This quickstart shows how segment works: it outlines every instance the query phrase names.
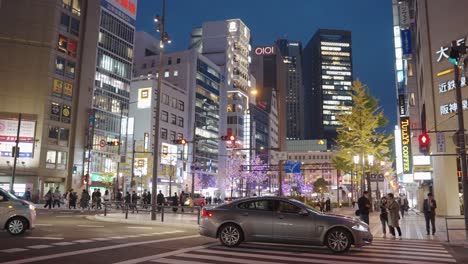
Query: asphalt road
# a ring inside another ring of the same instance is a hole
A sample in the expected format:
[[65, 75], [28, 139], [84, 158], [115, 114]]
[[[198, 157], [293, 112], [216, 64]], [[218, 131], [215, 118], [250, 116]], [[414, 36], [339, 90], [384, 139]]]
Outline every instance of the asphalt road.
[[13, 237], [5, 232], [0, 232], [0, 263], [9, 263], [13, 264], [26, 263], [117, 263], [121, 264], [142, 263], [162, 263], [185, 264], [218, 263], [266, 264], [313, 263], [406, 263], [410, 264], [443, 263], [468, 263], [463, 252], [468, 251], [465, 247], [457, 248], [448, 248], [438, 242], [415, 240], [404, 240], [376, 239], [372, 246], [359, 249], [353, 249], [347, 254], [337, 255], [331, 254], [326, 248], [303, 246], [280, 245], [253, 243], [244, 243], [240, 247], [231, 249], [220, 246], [216, 240], [199, 236], [196, 229], [167, 227], [127, 225], [120, 223], [112, 223], [87, 220], [85, 216], [93, 213], [49, 211], [39, 210], [38, 215], [38, 225], [35, 230], [18, 237]]

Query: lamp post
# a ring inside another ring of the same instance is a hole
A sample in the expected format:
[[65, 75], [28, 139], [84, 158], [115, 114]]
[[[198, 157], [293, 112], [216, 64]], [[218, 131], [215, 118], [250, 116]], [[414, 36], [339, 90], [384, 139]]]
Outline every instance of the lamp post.
[[157, 86], [155, 99], [154, 124], [153, 156], [153, 164], [152, 187], [152, 200], [151, 220], [156, 220], [156, 205], [157, 183], [158, 174], [159, 142], [159, 138], [160, 128], [159, 124], [160, 114], [160, 107], [162, 84], [163, 67], [164, 55], [164, 43], [171, 43], [171, 41], [168, 34], [165, 30], [165, 0], [162, 0], [162, 17], [156, 16], [153, 21], [157, 24], [157, 31], [160, 32], [159, 45], [159, 73], [157, 79]]

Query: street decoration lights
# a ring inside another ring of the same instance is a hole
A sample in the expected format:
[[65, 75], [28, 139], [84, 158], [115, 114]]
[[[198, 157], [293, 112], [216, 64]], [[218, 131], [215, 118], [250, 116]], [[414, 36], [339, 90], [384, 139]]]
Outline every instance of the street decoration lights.
[[165, 30], [165, 0], [162, 0], [162, 17], [156, 16], [154, 18], [154, 22], [157, 23], [156, 31], [160, 33], [159, 44], [159, 73], [157, 79], [157, 86], [155, 99], [156, 101], [154, 115], [154, 135], [153, 164], [152, 187], [152, 195], [151, 204], [152, 202], [151, 219], [156, 221], [156, 204], [157, 186], [158, 168], [159, 146], [159, 134], [160, 128], [159, 124], [160, 110], [160, 102], [162, 86], [163, 67], [164, 55], [164, 43], [171, 43], [171, 40], [168, 34]]

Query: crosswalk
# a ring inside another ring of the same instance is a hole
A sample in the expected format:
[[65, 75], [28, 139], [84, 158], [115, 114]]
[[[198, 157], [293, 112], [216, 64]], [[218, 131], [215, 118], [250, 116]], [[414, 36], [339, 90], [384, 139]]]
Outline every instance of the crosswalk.
[[172, 255], [165, 254], [159, 258], [152, 259], [147, 263], [186, 264], [237, 263], [246, 264], [280, 264], [303, 263], [341, 264], [358, 263], [394, 263], [417, 264], [446, 263], [456, 263], [456, 261], [444, 247], [443, 245], [437, 242], [424, 241], [420, 240], [392, 240], [376, 239], [371, 246], [360, 248], [352, 248], [349, 253], [343, 254], [332, 254], [327, 248], [289, 245], [283, 245], [259, 243], [245, 243], [236, 248], [228, 248], [218, 245], [214, 245], [203, 248], [195, 248], [191, 251], [176, 252]]

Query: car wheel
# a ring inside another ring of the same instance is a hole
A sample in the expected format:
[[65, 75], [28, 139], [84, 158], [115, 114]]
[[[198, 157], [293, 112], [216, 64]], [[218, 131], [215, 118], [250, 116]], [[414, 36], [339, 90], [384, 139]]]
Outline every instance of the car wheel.
[[12, 235], [20, 235], [25, 232], [27, 225], [25, 220], [21, 218], [17, 217], [14, 217], [7, 222], [6, 228], [8, 232]]
[[241, 243], [242, 239], [242, 233], [241, 228], [236, 225], [232, 224], [228, 224], [223, 226], [220, 230], [219, 235], [219, 239], [222, 244], [228, 247], [233, 247], [237, 246]]
[[326, 246], [333, 252], [336, 253], [340, 253], [347, 252], [351, 246], [352, 242], [351, 240], [351, 236], [347, 230], [340, 228], [336, 228], [329, 231], [326, 236], [325, 241]]

